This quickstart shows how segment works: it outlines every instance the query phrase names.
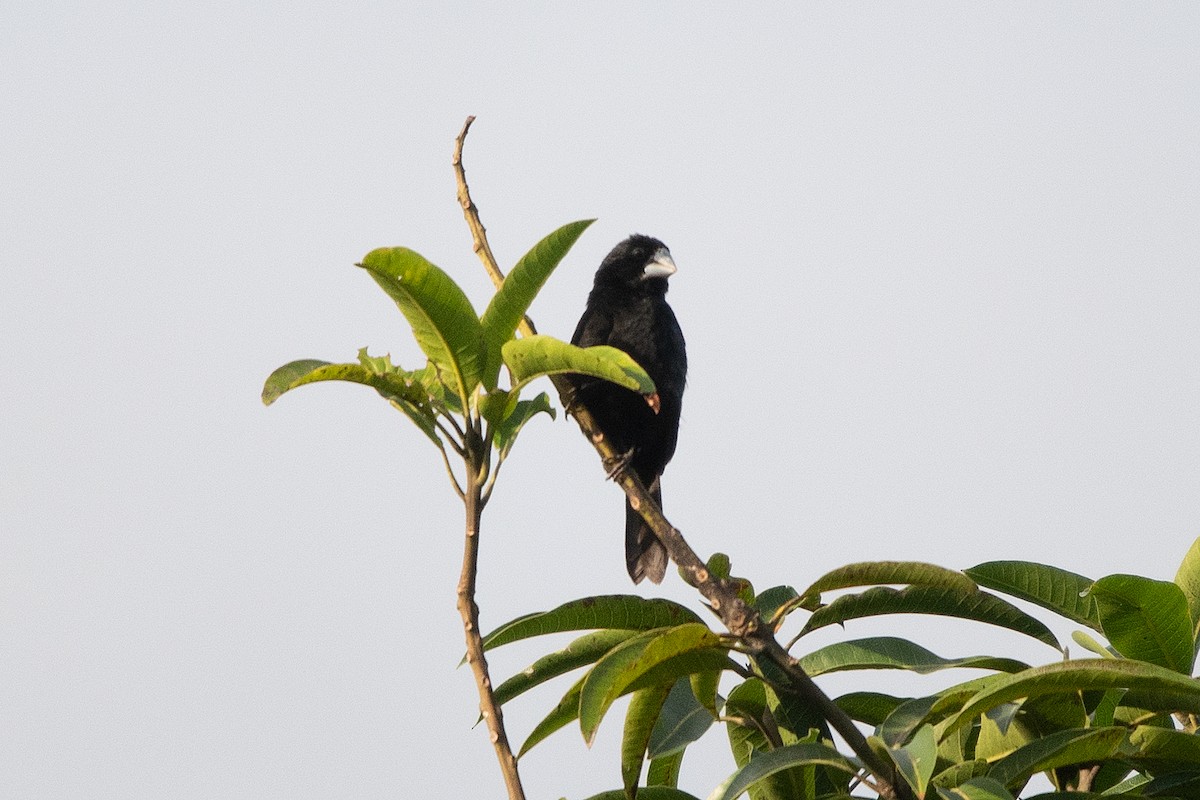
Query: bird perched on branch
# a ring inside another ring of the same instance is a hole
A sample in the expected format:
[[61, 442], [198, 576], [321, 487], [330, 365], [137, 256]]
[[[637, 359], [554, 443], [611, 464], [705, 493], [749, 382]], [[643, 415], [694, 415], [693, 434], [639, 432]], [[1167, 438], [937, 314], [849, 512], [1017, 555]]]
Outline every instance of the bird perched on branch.
[[[594, 285], [572, 339], [576, 346], [610, 345], [626, 352], [645, 370], [656, 384], [657, 394], [647, 397], [607, 381], [575, 375], [576, 399], [590, 411], [603, 433], [626, 459], [614, 473], [627, 466], [635, 472], [661, 508], [660, 477], [675, 451], [687, 368], [685, 342], [679, 324], [665, 298], [669, 277], [677, 271], [668, 249], [660, 240], [635, 234], [617, 245], [604, 259], [595, 276]], [[658, 584], [665, 574], [668, 553], [626, 498], [626, 558], [628, 573], [636, 585], [645, 577]]]

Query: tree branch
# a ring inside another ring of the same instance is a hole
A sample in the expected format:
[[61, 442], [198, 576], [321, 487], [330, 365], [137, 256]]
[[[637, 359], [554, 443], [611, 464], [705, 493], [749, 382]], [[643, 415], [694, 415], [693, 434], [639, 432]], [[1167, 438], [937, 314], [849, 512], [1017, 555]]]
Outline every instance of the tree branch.
[[478, 465], [484, 445], [474, 430], [469, 430], [466, 444], [467, 456], [467, 468], [465, 498], [466, 524], [463, 563], [457, 590], [457, 606], [463, 623], [468, 659], [475, 679], [480, 699], [480, 713], [486, 724], [507, 788], [509, 800], [524, 800], [525, 796], [519, 775], [518, 764], [509, 744], [500, 706], [496, 701], [485, 655], [479, 625], [479, 610], [475, 599], [478, 565], [480, 525], [483, 506]]
[[[624, 469], [613, 478], [626, 493], [633, 508], [640, 514], [662, 543], [688, 583], [697, 589], [730, 632], [740, 640], [751, 654], [770, 660], [788, 676], [790, 689], [816, 708], [841, 736], [875, 778], [881, 796], [890, 800], [912, 800], [912, 794], [891, 763], [876, 754], [852, 720], [813, 682], [811, 678], [775, 639], [772, 628], [764, 623], [757, 611], [739, 598], [737, 582], [714, 577], [680, 532], [668, 521], [636, 475]], [[462, 151], [467, 133], [475, 118], [469, 115], [456, 140], [452, 162], [457, 180], [457, 196], [473, 238], [474, 250], [498, 289], [504, 278], [488, 243], [485, 230], [470, 194], [462, 161]], [[550, 376], [563, 404], [607, 464], [621, 456], [600, 430], [590, 412], [582, 405], [573, 401], [572, 387], [564, 376]], [[518, 329], [527, 337], [536, 331], [527, 316]]]

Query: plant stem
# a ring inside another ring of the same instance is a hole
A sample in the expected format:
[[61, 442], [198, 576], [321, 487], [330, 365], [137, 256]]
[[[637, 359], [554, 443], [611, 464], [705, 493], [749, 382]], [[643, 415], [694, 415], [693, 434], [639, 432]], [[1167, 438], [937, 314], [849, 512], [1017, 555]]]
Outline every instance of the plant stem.
[[486, 724], [507, 789], [509, 800], [524, 800], [525, 796], [519, 775], [517, 760], [512, 752], [505, 730], [501, 708], [495, 699], [479, 627], [479, 611], [475, 598], [482, 510], [480, 458], [482, 444], [475, 431], [469, 430], [467, 445], [467, 470], [464, 502], [465, 510], [465, 538], [462, 570], [457, 590], [457, 606], [462, 620], [466, 642], [467, 658], [475, 678], [480, 698], [480, 712]]

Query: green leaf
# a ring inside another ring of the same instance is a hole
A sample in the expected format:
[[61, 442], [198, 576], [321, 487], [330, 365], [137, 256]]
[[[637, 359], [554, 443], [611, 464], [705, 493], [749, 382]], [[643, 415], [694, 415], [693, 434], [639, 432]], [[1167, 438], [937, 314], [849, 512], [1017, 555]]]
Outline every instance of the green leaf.
[[575, 373], [604, 379], [646, 396], [656, 392], [653, 380], [631, 357], [619, 349], [605, 345], [581, 348], [550, 336], [537, 335], [508, 341], [502, 346], [502, 356], [511, 373], [514, 391], [537, 378], [554, 374]]
[[720, 552], [715, 552], [706, 560], [705, 567], [714, 579], [729, 579], [731, 576], [731, 559], [727, 554]]
[[361, 265], [395, 302], [408, 321], [418, 344], [427, 357], [442, 371], [453, 376], [452, 385], [464, 404], [480, 381], [484, 366], [483, 334], [478, 318], [470, 302], [459, 286], [443, 271], [409, 248], [378, 248], [367, 254]]
[[556, 706], [538, 724], [525, 740], [518, 753], [518, 758], [522, 757], [535, 746], [555, 732], [559, 730], [578, 718], [579, 712], [579, 702], [584, 678], [580, 678], [564, 695]]
[[966, 594], [975, 592], [978, 588], [973, 581], [961, 572], [922, 562], [896, 561], [880, 561], [855, 563], [841, 567], [825, 574], [802, 593], [803, 598], [819, 598], [824, 592], [847, 588], [885, 584], [899, 584], [935, 587]]
[[497, 702], [503, 704], [536, 686], [570, 671], [594, 662], [618, 645], [638, 634], [634, 630], [608, 629], [590, 633], [576, 639], [563, 649], [542, 657], [525, 669], [500, 684], [494, 691]]
[[1012, 789], [1019, 789], [1036, 773], [1076, 764], [1103, 761], [1111, 757], [1116, 753], [1126, 734], [1126, 730], [1121, 727], [1067, 730], [1053, 733], [1031, 742], [996, 762], [989, 771], [988, 776]]
[[844, 756], [826, 745], [817, 743], [802, 743], [782, 747], [769, 752], [755, 753], [749, 762], [735, 772], [712, 792], [708, 800], [732, 800], [760, 781], [782, 771], [804, 766], [819, 766], [830, 767], [852, 775], [857, 773], [857, 767]]
[[[753, 603], [763, 620], [771, 621], [779, 609], [797, 599], [799, 596], [794, 588], [790, 586], [783, 585], [769, 588], [758, 594]], [[781, 624], [782, 620], [778, 620], [776, 624]]]
[[[670, 678], [672, 684], [678, 675], [713, 668], [714, 662], [720, 667], [728, 661], [721, 639], [703, 623], [688, 623], [671, 628], [646, 632], [615, 648], [600, 659], [584, 678], [579, 710], [580, 728], [589, 746], [594, 739], [599, 725], [612, 703], [623, 694], [650, 684], [649, 674]], [[664, 675], [656, 669], [669, 663], [682, 669], [675, 674]]]
[[500, 459], [505, 459], [511, 450], [518, 435], [526, 423], [539, 413], [547, 413], [552, 419], [556, 418], [556, 411], [551, 405], [547, 394], [543, 392], [532, 400], [522, 400], [517, 402], [511, 413], [496, 426], [494, 442]]
[[714, 718], [719, 715], [720, 706], [723, 701], [718, 692], [721, 676], [720, 672], [715, 671], [708, 673], [695, 673], [689, 676], [690, 687], [694, 697]]
[[696, 741], [711, 727], [715, 720], [714, 714], [696, 699], [690, 680], [681, 678], [671, 688], [648, 743], [648, 754], [653, 760], [684, 750], [687, 746]]
[[1200, 538], [1197, 538], [1189, 549], [1178, 570], [1174, 581], [1182, 591], [1187, 601], [1193, 628], [1193, 638], [1200, 648]]
[[465, 407], [462, 399], [457, 393], [456, 387], [447, 385], [447, 380], [454, 381], [453, 377], [439, 368], [436, 364], [431, 361], [423, 368], [412, 372], [413, 378], [421, 383], [424, 387], [434, 406], [439, 409], [444, 409], [452, 415], [461, 415]]
[[[731, 749], [738, 767], [746, 767], [756, 755], [773, 750], [780, 745], [777, 722], [768, 707], [766, 684], [758, 678], [749, 678], [733, 688], [726, 702], [726, 727]], [[751, 800], [792, 800], [796, 798], [811, 798], [815, 791], [815, 775], [812, 768], [796, 767], [772, 774], [749, 789]], [[772, 732], [772, 737], [768, 739], [767, 731]]]
[[890, 748], [898, 747], [911, 738], [926, 722], [939, 697], [933, 696], [911, 699], [897, 706], [879, 725], [876, 735]]
[[845, 713], [854, 720], [873, 726], [878, 726], [889, 715], [910, 698], [902, 698], [875, 692], [863, 691], [844, 694], [834, 699], [834, 703]]
[[851, 669], [902, 669], [924, 674], [948, 668], [973, 668], [1017, 673], [1029, 666], [1016, 660], [983, 656], [973, 656], [956, 659], [943, 658], [907, 640], [893, 637], [873, 637], [836, 643], [816, 650], [799, 659], [801, 665], [810, 676]]
[[[971, 780], [985, 775], [990, 767], [986, 760], [977, 758], [952, 764], [933, 777], [930, 783], [936, 787], [947, 789], [953, 789]], [[1006, 796], [1012, 796], [1005, 791]]]
[[984, 592], [965, 594], [959, 591], [927, 586], [912, 586], [899, 590], [887, 587], [875, 587], [858, 594], [845, 595], [814, 612], [799, 634], [804, 635], [820, 628], [854, 619], [900, 613], [930, 614], [968, 619], [1002, 627], [1032, 637], [1061, 651], [1061, 647], [1052, 632], [1042, 623], [1001, 598]]
[[925, 725], [917, 730], [912, 740], [906, 746], [890, 749], [889, 754], [907, 783], [914, 789], [918, 797], [923, 797], [935, 770], [937, 759], [937, 745], [933, 727], [929, 725]]
[[[264, 405], [270, 405], [284, 393], [302, 385], [327, 381], [341, 381], [370, 386], [412, 420], [424, 434], [440, 447], [441, 443], [435, 427], [435, 410], [429, 406], [430, 398], [416, 374], [393, 368], [389, 371], [380, 371], [362, 364], [344, 363], [338, 364], [312, 359], [291, 362], [275, 370], [266, 380], [262, 394]], [[368, 359], [373, 362], [385, 361], [387, 357]], [[365, 348], [360, 353], [360, 359], [366, 359]]]
[[1036, 734], [1024, 723], [1024, 719], [1018, 714], [1020, 707], [1017, 703], [1006, 703], [981, 715], [974, 755], [979, 758], [994, 761], [1013, 752], [1037, 738]]
[[480, 321], [487, 354], [487, 361], [484, 372], [484, 385], [488, 390], [495, 389], [501, 364], [501, 349], [504, 344], [513, 339], [518, 326], [547, 279], [580, 236], [596, 220], [581, 220], [564, 225], [537, 243], [510, 271], [488, 305]]
[[621, 769], [624, 788], [629, 798], [635, 798], [645, 758], [648, 744], [665, 702], [671, 690], [671, 684], [651, 686], [633, 693], [626, 715], [621, 747]]
[[828, 724], [818, 711], [794, 692], [785, 692], [777, 691], [771, 682], [771, 675], [766, 682], [766, 694], [767, 706], [776, 722], [782, 744], [791, 744], [809, 740], [816, 732], [815, 740], [832, 738]]
[[684, 754], [684, 749], [666, 755], [653, 758], [647, 771], [646, 786], [654, 786], [677, 787], [679, 775]]
[[1130, 741], [1137, 751], [1133, 753], [1126, 753], [1123, 755], [1141, 766], [1150, 768], [1155, 774], [1161, 774], [1182, 769], [1193, 769], [1200, 766], [1200, 735], [1150, 726], [1141, 725], [1135, 728], [1130, 735]]
[[1074, 693], [1079, 691], [1117, 689], [1143, 690], [1151, 700], [1154, 692], [1161, 692], [1171, 703], [1170, 707], [1150, 708], [1156, 711], [1181, 711], [1200, 714], [1200, 683], [1170, 670], [1147, 663], [1127, 660], [1082, 659], [1055, 663], [1030, 669], [1013, 675], [999, 676], [985, 689], [975, 694], [955, 716], [946, 733], [971, 722], [978, 715], [1003, 704], [1022, 698], [1062, 692]]
[[393, 368], [389, 371], [378, 371], [359, 364], [347, 363], [338, 364], [310, 359], [291, 362], [275, 370], [265, 382], [262, 397], [264, 404], [269, 405], [285, 392], [303, 385], [325, 381], [343, 381], [370, 386], [386, 397], [396, 397], [413, 403], [428, 402], [428, 397], [420, 383], [414, 380], [413, 374]]
[[1078, 623], [1100, 631], [1100, 622], [1094, 599], [1083, 594], [1094, 583], [1091, 579], [1065, 570], [1033, 562], [1017, 561], [995, 561], [981, 564], [963, 571], [980, 585], [1033, 603]]
[[265, 382], [261, 397], [263, 404], [269, 406], [285, 392], [295, 387], [310, 382], [302, 379], [323, 367], [332, 366], [330, 362], [311, 359], [291, 361], [272, 372]]
[[525, 615], [501, 626], [483, 638], [484, 649], [489, 649], [531, 637], [570, 631], [601, 629], [648, 630], [702, 621], [693, 611], [675, 602], [663, 599], [649, 599], [634, 595], [608, 595], [580, 599], [566, 603], [550, 611]]
[[[977, 777], [969, 780], [961, 785], [951, 789], [938, 789], [938, 796], [944, 800], [1014, 800], [1013, 795], [1000, 783], [987, 777]], [[1084, 800], [1080, 796], [1077, 800]]]
[[1188, 769], [1157, 776], [1141, 785], [1143, 795], [1147, 797], [1162, 797], [1166, 795], [1173, 795], [1192, 798], [1200, 796], [1200, 769]]
[[1191, 618], [1185, 594], [1176, 584], [1132, 575], [1113, 575], [1101, 579], [1092, 585], [1091, 594], [1097, 601], [1104, 634], [1116, 650], [1127, 658], [1149, 662], [1190, 675], [1195, 653]]
[[[639, 790], [638, 797], [642, 800], [700, 800], [693, 795], [672, 787], [660, 786], [648, 786]], [[622, 790], [612, 790], [593, 795], [584, 800], [629, 800], [623, 788]]]
[[1117, 658], [1109, 647], [1103, 645], [1084, 631], [1074, 631], [1072, 634], [1072, 639], [1085, 649], [1095, 654], [1105, 658]]

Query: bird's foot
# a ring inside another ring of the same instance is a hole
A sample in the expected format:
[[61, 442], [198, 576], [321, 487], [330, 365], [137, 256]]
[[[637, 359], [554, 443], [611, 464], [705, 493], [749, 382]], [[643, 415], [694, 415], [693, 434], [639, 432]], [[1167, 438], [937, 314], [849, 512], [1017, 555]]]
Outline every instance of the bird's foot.
[[603, 464], [606, 470], [607, 478], [611, 480], [616, 480], [626, 469], [634, 456], [635, 448], [632, 448], [627, 451], [610, 458], [603, 459]]
[[581, 405], [577, 397], [578, 391], [573, 387], [569, 387], [560, 394], [560, 399], [564, 407], [564, 413], [568, 415], [574, 416], [575, 409]]

